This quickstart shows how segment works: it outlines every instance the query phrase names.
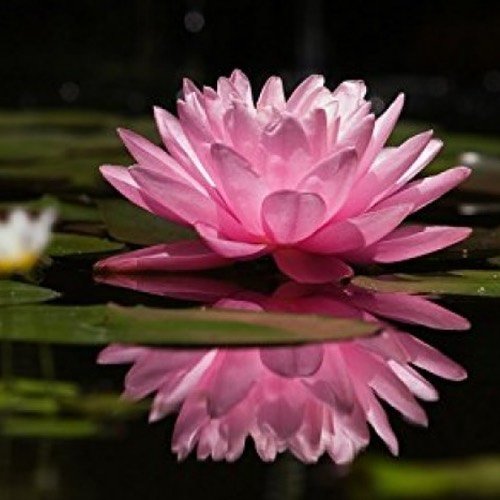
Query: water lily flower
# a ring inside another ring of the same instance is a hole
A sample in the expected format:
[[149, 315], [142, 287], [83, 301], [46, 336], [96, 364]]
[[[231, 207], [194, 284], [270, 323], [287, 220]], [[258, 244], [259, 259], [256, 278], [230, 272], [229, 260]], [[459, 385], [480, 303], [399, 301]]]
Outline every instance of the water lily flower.
[[230, 78], [219, 78], [216, 90], [205, 86], [201, 91], [189, 80], [184, 81], [184, 97], [177, 102], [178, 118], [159, 108], [155, 108], [155, 118], [165, 149], [128, 130], [118, 131], [135, 163], [130, 167], [102, 165], [101, 172], [114, 187], [133, 203], [159, 216], [195, 228], [199, 240], [160, 245], [101, 261], [97, 267], [116, 272], [153, 270], [168, 271], [204, 269], [271, 254], [281, 271], [296, 281], [314, 283], [339, 280], [352, 275], [351, 263], [389, 263], [424, 255], [460, 241], [469, 235], [469, 228], [414, 225], [399, 227], [405, 218], [433, 201], [464, 180], [470, 172], [467, 167], [456, 167], [434, 176], [413, 180], [437, 154], [443, 143], [427, 131], [410, 138], [398, 147], [385, 147], [403, 106], [404, 98], [401, 93], [377, 120], [365, 98], [366, 87], [362, 81], [344, 81], [333, 92], [324, 86], [324, 77], [317, 75], [307, 77], [286, 100], [281, 78], [268, 78], [255, 104], [249, 80], [241, 71], [235, 69]]
[[47, 209], [43, 211], [37, 217], [31, 218], [24, 209], [19, 208], [11, 211], [4, 222], [0, 222], [0, 274], [8, 274], [28, 271], [35, 265], [49, 241], [52, 227], [56, 217], [54, 209]]
[[467, 376], [464, 369], [428, 344], [390, 324], [390, 320], [443, 329], [466, 329], [469, 325], [465, 319], [422, 297], [399, 293], [377, 293], [352, 285], [342, 288], [331, 285], [306, 285], [289, 282], [279, 287], [273, 295], [269, 296], [198, 277], [178, 277], [124, 276], [116, 275], [100, 281], [176, 298], [209, 301], [217, 308], [321, 314], [342, 318], [355, 318], [379, 323], [384, 329], [378, 336], [339, 342], [288, 347], [219, 348], [190, 350], [118, 345], [110, 345], [100, 353], [99, 362], [104, 364], [127, 363], [133, 364], [125, 379], [125, 396], [135, 401], [154, 393], [150, 417], [152, 422], [178, 411], [172, 444], [173, 450], [181, 460], [196, 448], [198, 458], [234, 461], [243, 453], [247, 437], [251, 437], [261, 458], [266, 461], [273, 461], [277, 454], [288, 450], [305, 463], [316, 462], [325, 452], [337, 463], [348, 463], [370, 442], [369, 424], [383, 440], [393, 454], [398, 454], [398, 443], [380, 399], [386, 402], [415, 424], [427, 425], [426, 413], [416, 400], [433, 401], [438, 399], [437, 390], [414, 368], [421, 368], [448, 380], [462, 380]]

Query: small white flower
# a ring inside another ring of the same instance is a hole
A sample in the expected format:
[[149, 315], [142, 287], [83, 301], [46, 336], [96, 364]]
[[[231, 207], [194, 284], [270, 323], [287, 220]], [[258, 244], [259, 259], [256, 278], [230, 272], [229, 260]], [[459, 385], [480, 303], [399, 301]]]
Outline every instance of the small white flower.
[[32, 268], [37, 261], [50, 240], [51, 230], [53, 224], [56, 218], [55, 210], [49, 208], [41, 212], [38, 217], [31, 218], [24, 209], [18, 208], [11, 211], [4, 222], [0, 222], [0, 274], [7, 274], [17, 272], [27, 271]]

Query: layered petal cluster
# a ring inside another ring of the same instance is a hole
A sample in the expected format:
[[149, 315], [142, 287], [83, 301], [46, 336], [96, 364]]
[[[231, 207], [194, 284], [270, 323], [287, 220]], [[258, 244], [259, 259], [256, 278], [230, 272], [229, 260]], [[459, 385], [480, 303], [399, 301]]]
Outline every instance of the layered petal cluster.
[[205, 86], [201, 91], [189, 80], [184, 81], [184, 97], [178, 101], [178, 118], [160, 108], [155, 109], [156, 121], [165, 149], [128, 130], [119, 130], [120, 135], [135, 163], [129, 168], [109, 165], [101, 167], [104, 178], [133, 203], [159, 216], [195, 228], [200, 240], [160, 245], [103, 261], [97, 266], [111, 271], [192, 270], [226, 265], [232, 262], [272, 254], [279, 268], [290, 277], [300, 282], [315, 283], [339, 280], [352, 274], [351, 263], [368, 262], [394, 262], [419, 256], [445, 247], [463, 239], [470, 233], [468, 228], [414, 226], [398, 227], [406, 217], [430, 203], [465, 179], [470, 171], [464, 167], [457, 167], [431, 177], [413, 180], [434, 157], [443, 144], [428, 131], [412, 137], [397, 147], [385, 147], [386, 142], [398, 119], [404, 99], [401, 94], [377, 120], [365, 96], [365, 84], [360, 81], [344, 81], [333, 92], [324, 86], [324, 77], [316, 75], [307, 77], [286, 100], [281, 79], [275, 76], [268, 79], [255, 103], [248, 78], [236, 69], [229, 78], [219, 78], [216, 90]]
[[101, 352], [98, 360], [104, 364], [133, 363], [125, 381], [125, 395], [135, 401], [154, 393], [150, 419], [155, 421], [173, 412], [179, 412], [171, 446], [181, 460], [196, 448], [199, 459], [235, 460], [243, 453], [247, 436], [251, 437], [261, 458], [271, 462], [278, 453], [288, 450], [304, 462], [316, 462], [325, 452], [337, 463], [349, 462], [370, 442], [369, 424], [385, 442], [392, 453], [398, 454], [398, 443], [381, 402], [386, 402], [410, 421], [422, 425], [427, 425], [427, 416], [417, 400], [433, 401], [438, 399], [437, 390], [414, 368], [420, 368], [449, 380], [462, 380], [467, 375], [461, 367], [429, 345], [389, 324], [389, 319], [443, 329], [466, 329], [469, 325], [465, 319], [423, 298], [399, 293], [375, 293], [353, 286], [342, 289], [329, 285], [301, 285], [291, 282], [280, 287], [271, 297], [234, 288], [229, 285], [198, 278], [169, 278], [163, 283], [146, 277], [128, 281], [114, 280], [115, 284], [176, 298], [212, 301], [214, 307], [223, 308], [311, 313], [378, 322], [384, 327], [382, 333], [374, 337], [335, 343], [305, 345], [296, 347], [224, 348], [197, 350], [150, 348], [135, 346], [111, 345]]

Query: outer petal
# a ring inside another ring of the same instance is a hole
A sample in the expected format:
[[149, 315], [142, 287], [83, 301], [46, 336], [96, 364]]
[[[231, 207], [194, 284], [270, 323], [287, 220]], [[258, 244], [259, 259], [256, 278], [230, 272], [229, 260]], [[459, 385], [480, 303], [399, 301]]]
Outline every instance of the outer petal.
[[184, 184], [163, 176], [158, 173], [141, 167], [134, 167], [131, 171], [132, 176], [141, 189], [141, 194], [149, 206], [160, 216], [168, 217], [172, 212], [179, 218], [187, 223], [192, 224], [197, 221], [213, 223], [217, 220], [216, 209], [215, 203], [211, 199], [185, 184]]
[[150, 169], [156, 171], [173, 179], [187, 184], [202, 192], [205, 192], [204, 188], [189, 174], [169, 155], [162, 149], [141, 136], [129, 130], [123, 129], [117, 129], [120, 137], [130, 153], [139, 165]]
[[[121, 166], [104, 165], [100, 167], [100, 171], [107, 181], [125, 197], [133, 203], [146, 210], [152, 212], [152, 210], [146, 203], [141, 195], [141, 190], [139, 186], [132, 176], [129, 168]], [[173, 218], [176, 217], [172, 214]]]
[[432, 130], [415, 136], [409, 139], [397, 148], [383, 151], [367, 173], [359, 181], [356, 186], [356, 191], [362, 195], [345, 206], [341, 213], [342, 217], [347, 217], [359, 214], [374, 205], [390, 192], [396, 182], [407, 170], [419, 156], [428, 144], [431, 138]]
[[436, 349], [413, 336], [402, 332], [397, 332], [396, 334], [399, 341], [402, 346], [408, 354], [411, 361], [414, 365], [443, 378], [459, 381], [467, 377], [466, 371], [459, 365]]
[[349, 266], [339, 259], [333, 256], [318, 255], [291, 249], [283, 249], [276, 251], [273, 255], [276, 263], [282, 272], [299, 282], [304, 283], [322, 283], [334, 281], [339, 281], [345, 278], [352, 276], [353, 272]]
[[269, 246], [265, 244], [243, 242], [226, 239], [213, 226], [201, 223], [196, 223], [195, 227], [199, 234], [213, 251], [222, 256], [232, 259], [238, 259], [248, 257], [254, 257], [259, 256], [266, 252]]
[[442, 226], [423, 226], [413, 225], [397, 229], [380, 241], [362, 251], [352, 255], [353, 261], [364, 262], [368, 262], [372, 261], [384, 263], [395, 262], [417, 257], [445, 248], [462, 240], [468, 237], [472, 231], [470, 228]]
[[183, 242], [157, 245], [143, 249], [114, 256], [100, 261], [95, 265], [94, 269], [99, 272], [131, 272], [154, 271], [175, 271], [198, 270], [224, 266], [229, 265], [231, 261], [214, 252], [201, 241], [185, 241]]
[[202, 184], [214, 185], [205, 168], [198, 157], [178, 120], [167, 111], [158, 107], [154, 108], [155, 117], [159, 132], [166, 147], [170, 153], [177, 161], [183, 165], [188, 172]]
[[416, 212], [440, 197], [447, 192], [465, 180], [470, 175], [471, 171], [468, 167], [455, 167], [439, 174], [415, 181], [399, 191], [376, 205], [377, 208], [380, 208], [397, 205], [403, 203], [412, 203], [413, 207], [412, 212]]
[[326, 206], [321, 197], [313, 193], [305, 193], [294, 191], [286, 191], [284, 190], [273, 193], [265, 198], [262, 204], [262, 221], [264, 229], [269, 237], [275, 242], [279, 244], [292, 244], [305, 238], [315, 231], [323, 222], [326, 212]]
[[351, 296], [354, 305], [378, 316], [397, 320], [406, 323], [416, 324], [438, 329], [447, 330], [464, 330], [470, 327], [469, 322], [464, 318], [438, 305], [423, 297], [404, 293], [367, 293], [365, 289], [356, 288], [357, 293]]
[[306, 250], [323, 254], [334, 254], [348, 252], [358, 248], [362, 248], [379, 240], [385, 236], [397, 227], [411, 211], [411, 205], [400, 205], [402, 206], [392, 207], [365, 213], [357, 217], [338, 222], [334, 222], [327, 224], [306, 240], [300, 243], [300, 247]]

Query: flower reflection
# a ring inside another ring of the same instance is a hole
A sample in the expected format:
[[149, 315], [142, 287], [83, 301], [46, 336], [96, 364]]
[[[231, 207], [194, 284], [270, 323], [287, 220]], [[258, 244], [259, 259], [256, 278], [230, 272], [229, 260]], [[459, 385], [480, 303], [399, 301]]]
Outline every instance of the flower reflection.
[[465, 319], [422, 297], [399, 293], [378, 293], [350, 285], [342, 288], [334, 285], [305, 285], [289, 282], [281, 286], [270, 296], [242, 289], [232, 284], [199, 277], [179, 276], [114, 276], [100, 279], [108, 283], [165, 296], [202, 301], [219, 308], [322, 314], [345, 318], [356, 318], [380, 323], [384, 330], [378, 336], [342, 342], [286, 347], [217, 348], [189, 350], [117, 345], [111, 345], [100, 354], [99, 363], [133, 363], [125, 379], [125, 396], [138, 400], [155, 392], [150, 418], [153, 422], [179, 410], [173, 437], [172, 449], [181, 460], [196, 448], [198, 458], [233, 461], [243, 453], [247, 435], [253, 438], [257, 452], [263, 460], [273, 461], [278, 453], [288, 450], [303, 462], [314, 462], [326, 452], [336, 463], [347, 463], [370, 442], [368, 423], [384, 441], [393, 454], [398, 454], [398, 443], [381, 402], [386, 402], [414, 424], [427, 425], [427, 416], [417, 400], [433, 401], [438, 399], [437, 390], [414, 368], [420, 368], [449, 380], [463, 380], [466, 376], [464, 369], [432, 347], [387, 321], [392, 320], [441, 329], [467, 329], [469, 325]]

